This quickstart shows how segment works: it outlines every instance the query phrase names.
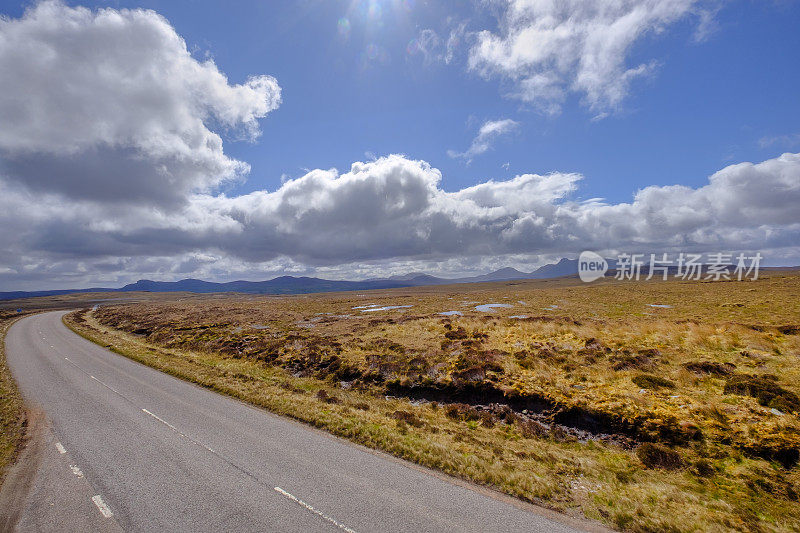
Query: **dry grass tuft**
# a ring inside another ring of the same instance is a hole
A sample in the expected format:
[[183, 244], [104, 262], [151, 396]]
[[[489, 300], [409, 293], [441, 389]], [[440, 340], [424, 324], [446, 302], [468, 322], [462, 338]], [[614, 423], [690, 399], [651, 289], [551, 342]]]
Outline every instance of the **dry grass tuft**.
[[631, 382], [644, 389], [651, 389], [656, 390], [664, 388], [671, 389], [677, 388], [676, 387], [675, 383], [665, 378], [657, 376], [645, 374], [641, 374], [633, 377]]
[[9, 327], [22, 315], [15, 313], [0, 312], [0, 484], [1, 486], [7, 468], [11, 465], [17, 455], [24, 440], [26, 427], [23, 401], [15, 382], [6, 363], [6, 359], [4, 339]]

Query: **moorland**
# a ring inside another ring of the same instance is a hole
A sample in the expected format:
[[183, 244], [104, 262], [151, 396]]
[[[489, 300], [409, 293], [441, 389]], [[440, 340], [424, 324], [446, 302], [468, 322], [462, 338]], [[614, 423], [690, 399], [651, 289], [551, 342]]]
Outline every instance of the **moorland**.
[[573, 278], [289, 296], [221, 295], [105, 305], [72, 313], [64, 319], [75, 331], [124, 355], [215, 390], [314, 425], [351, 440], [539, 504], [594, 519], [616, 528], [637, 531], [800, 530], [800, 396], [800, 272], [772, 271], [753, 281], [603, 281], [585, 285]]

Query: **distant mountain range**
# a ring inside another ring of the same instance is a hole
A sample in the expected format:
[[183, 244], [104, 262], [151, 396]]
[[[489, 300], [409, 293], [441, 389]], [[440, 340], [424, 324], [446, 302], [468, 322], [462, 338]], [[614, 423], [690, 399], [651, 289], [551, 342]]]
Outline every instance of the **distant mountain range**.
[[[172, 282], [141, 280], [120, 288], [96, 288], [38, 291], [22, 291], [0, 292], [0, 300], [92, 292], [132, 292], [136, 291], [161, 292], [221, 293], [230, 292], [253, 294], [294, 294], [381, 289], [467, 283], [494, 282], [527, 279], [547, 279], [573, 275], [577, 275], [577, 259], [562, 259], [557, 263], [545, 265], [529, 273], [522, 272], [513, 268], [505, 268], [483, 275], [459, 278], [441, 278], [418, 272], [378, 279], [371, 279], [359, 281], [343, 281], [306, 277], [281, 276], [267, 281], [237, 281], [222, 283], [211, 282], [195, 279], [188, 279]], [[608, 259], [612, 274], [616, 262]]]
[[[573, 275], [577, 275], [577, 260], [561, 259], [558, 263], [545, 265], [529, 273], [523, 272], [510, 267], [505, 268], [482, 275], [459, 278], [439, 278], [423, 273], [414, 273], [398, 276], [393, 276], [384, 281], [402, 282], [407, 286], [418, 286], [463, 283], [473, 283], [503, 281], [526, 279], [537, 279], [552, 278]], [[373, 282], [382, 280], [369, 280]]]
[[450, 284], [550, 278], [577, 274], [577, 260], [563, 259], [557, 263], [544, 266], [530, 273], [521, 272], [513, 268], [505, 268], [483, 275], [452, 279], [441, 278], [418, 272], [381, 279], [373, 279], [358, 281], [343, 281], [306, 277], [281, 276], [267, 281], [237, 281], [222, 283], [211, 282], [195, 279], [188, 279], [172, 282], [142, 280], [126, 285], [121, 288], [96, 287], [90, 288], [41, 291], [20, 291], [0, 292], [0, 300], [92, 292], [135, 292], [133, 291], [210, 293], [233, 292], [251, 294], [293, 294], [381, 289]]

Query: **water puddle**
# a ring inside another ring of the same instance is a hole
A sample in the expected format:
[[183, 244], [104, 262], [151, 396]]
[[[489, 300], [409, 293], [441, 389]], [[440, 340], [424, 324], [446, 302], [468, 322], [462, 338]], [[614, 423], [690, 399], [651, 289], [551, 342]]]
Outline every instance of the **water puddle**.
[[362, 313], [368, 312], [381, 311], [413, 307], [413, 305], [397, 305], [399, 306], [394, 306], [374, 307], [370, 308], [361, 310]]
[[484, 304], [475, 306], [475, 310], [482, 312], [492, 312], [496, 308], [510, 308], [514, 305], [499, 303], [491, 303], [489, 304]]

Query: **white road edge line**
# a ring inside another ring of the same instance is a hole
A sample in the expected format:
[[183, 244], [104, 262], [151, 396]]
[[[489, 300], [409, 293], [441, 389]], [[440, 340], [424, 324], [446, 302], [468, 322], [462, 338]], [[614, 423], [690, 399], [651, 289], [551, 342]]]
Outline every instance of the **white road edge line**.
[[56, 448], [60, 454], [64, 454], [66, 453], [66, 449], [65, 448], [60, 442], [56, 442], [55, 445]]
[[100, 512], [105, 518], [109, 518], [113, 516], [112, 512], [106, 503], [105, 503], [100, 495], [94, 495], [91, 499], [95, 505], [96, 505]]
[[309, 504], [289, 493], [281, 488], [276, 486], [274, 489], [276, 491], [302, 506], [311, 512], [315, 514], [339, 528], [349, 533], [356, 533], [354, 530], [338, 522], [334, 519], [326, 515]]

